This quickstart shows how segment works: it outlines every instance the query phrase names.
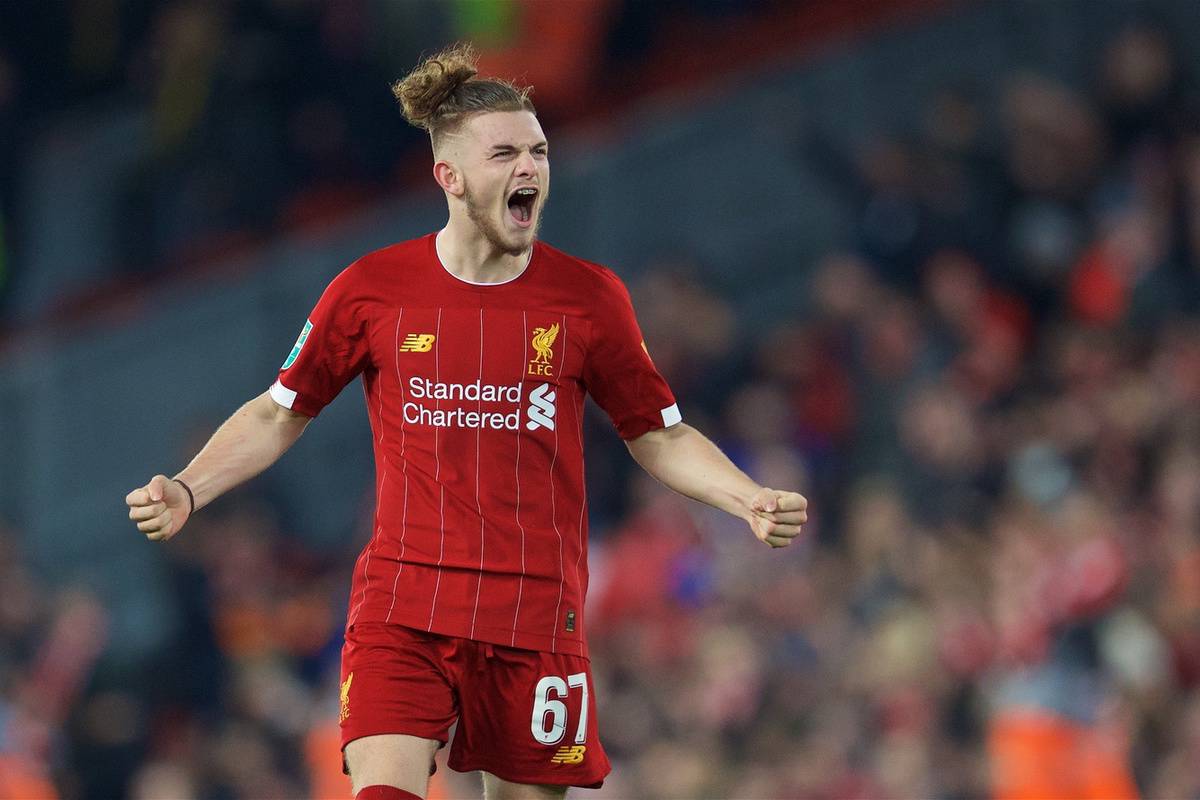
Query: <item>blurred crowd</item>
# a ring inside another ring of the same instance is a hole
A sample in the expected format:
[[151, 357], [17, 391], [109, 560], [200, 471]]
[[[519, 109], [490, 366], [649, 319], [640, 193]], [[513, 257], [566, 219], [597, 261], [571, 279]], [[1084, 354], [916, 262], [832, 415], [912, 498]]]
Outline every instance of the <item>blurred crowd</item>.
[[[934, 95], [917, 134], [881, 138], [850, 151], [816, 130], [799, 137], [797, 156], [825, 168], [830, 190], [857, 209], [853, 240], [819, 260], [791, 318], [768, 321], [740, 318], [731, 299], [707, 289], [687, 257], [651, 265], [632, 287], [649, 349], [682, 401], [685, 419], [708, 433], [759, 482], [806, 493], [813, 508], [805, 542], [779, 552], [766, 549], [738, 521], [669, 494], [635, 469], [598, 413], [587, 419], [593, 523], [589, 625], [603, 740], [616, 768], [598, 798], [873, 798], [1200, 797], [1200, 292], [1200, 96], [1164, 30], [1141, 26], [1126, 29], [1103, 50], [1092, 86], [1070, 87], [1036, 74], [1012, 74], [998, 102], [962, 85]], [[173, 643], [156, 662], [118, 669], [103, 660], [104, 609], [82, 591], [46, 592], [22, 565], [15, 535], [0, 540], [0, 797], [51, 782], [63, 796], [270, 798], [347, 796], [336, 746], [337, 663], [350, 565], [370, 530], [367, 496], [359, 538], [335, 556], [306, 551], [279, 525], [280, 514], [250, 487], [205, 510], [165, 552], [180, 613]], [[440, 769], [431, 797], [477, 793], [475, 782]]]
[[763, 320], [737, 319], [726, 301], [697, 285], [687, 264], [659, 265], [635, 292], [651, 351], [685, 402], [684, 417], [710, 431], [747, 471], [769, 486], [801, 486], [813, 504], [809, 546], [768, 553], [746, 537], [743, 526], [632, 478], [629, 508], [597, 555], [592, 636], [617, 797], [1022, 798], [1200, 798], [1200, 380], [1200, 119], [1197, 94], [1163, 30], [1139, 26], [1123, 31], [1103, 52], [1094, 86], [1077, 90], [1035, 74], [1014, 75], [994, 105], [958, 86], [933, 98], [919, 136], [881, 139], [850, 153], [808, 131], [799, 148], [858, 208], [855, 242], [817, 263], [797, 317], [768, 324], [747, 351], [737, 344]]

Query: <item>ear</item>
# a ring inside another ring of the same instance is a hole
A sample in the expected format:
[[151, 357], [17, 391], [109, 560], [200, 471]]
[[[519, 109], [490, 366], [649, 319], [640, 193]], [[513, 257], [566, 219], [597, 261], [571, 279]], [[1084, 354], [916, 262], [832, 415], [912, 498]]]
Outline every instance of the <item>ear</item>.
[[464, 185], [460, 172], [450, 163], [440, 159], [433, 165], [433, 174], [436, 181], [443, 190], [456, 197], [461, 197], [464, 192]]

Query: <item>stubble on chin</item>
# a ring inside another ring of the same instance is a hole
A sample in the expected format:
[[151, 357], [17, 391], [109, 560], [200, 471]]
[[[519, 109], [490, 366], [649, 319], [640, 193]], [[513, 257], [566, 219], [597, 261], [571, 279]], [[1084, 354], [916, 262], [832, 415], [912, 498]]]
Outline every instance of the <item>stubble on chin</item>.
[[463, 196], [467, 209], [468, 217], [476, 226], [494, 248], [511, 256], [518, 256], [527, 251], [540, 232], [541, 220], [540, 213], [532, 229], [532, 233], [528, 239], [523, 241], [515, 241], [505, 236], [503, 231], [497, 226], [496, 222], [477, 201], [468, 186]]

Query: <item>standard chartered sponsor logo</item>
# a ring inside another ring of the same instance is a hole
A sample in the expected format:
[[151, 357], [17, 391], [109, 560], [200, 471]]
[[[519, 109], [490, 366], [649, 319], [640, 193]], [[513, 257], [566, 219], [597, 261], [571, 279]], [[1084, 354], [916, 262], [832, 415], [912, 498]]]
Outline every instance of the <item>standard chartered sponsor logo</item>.
[[519, 423], [519, 412], [513, 411], [507, 414], [499, 412], [483, 412], [461, 408], [443, 409], [431, 408], [415, 402], [406, 402], [404, 406], [404, 421], [409, 424], [420, 424], [437, 427], [482, 428], [517, 430]]
[[[504, 385], [487, 384], [480, 381], [465, 384], [437, 382], [423, 377], [413, 376], [408, 379], [408, 399], [403, 405], [403, 417], [406, 424], [423, 425], [434, 427], [482, 428], [517, 431], [520, 425], [520, 408], [523, 383]], [[543, 427], [554, 430], [555, 392], [550, 391], [550, 385], [543, 383], [530, 390], [526, 411], [529, 418], [526, 424], [530, 431]], [[476, 404], [497, 404], [501, 408], [489, 409], [480, 407], [466, 408], [460, 406], [440, 407], [441, 403], [436, 401], [463, 401]]]
[[447, 383], [436, 382], [422, 377], [414, 376], [409, 379], [409, 395], [416, 399], [457, 400], [492, 402], [506, 402], [516, 404], [520, 402], [521, 383], [506, 385], [483, 384], [479, 380], [469, 384]]
[[529, 419], [526, 425], [529, 430], [536, 430], [540, 427], [544, 427], [550, 430], [554, 430], [554, 423], [553, 418], [556, 412], [555, 401], [556, 393], [550, 390], [549, 384], [542, 383], [530, 392], [527, 412]]

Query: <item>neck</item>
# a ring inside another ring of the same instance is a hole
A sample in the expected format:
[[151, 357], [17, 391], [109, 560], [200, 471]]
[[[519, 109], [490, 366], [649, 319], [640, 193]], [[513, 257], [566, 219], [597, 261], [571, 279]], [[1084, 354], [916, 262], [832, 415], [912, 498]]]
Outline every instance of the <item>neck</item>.
[[525, 269], [530, 259], [532, 247], [514, 255], [496, 248], [470, 220], [463, 220], [451, 215], [450, 221], [437, 235], [435, 240], [437, 253], [444, 268], [457, 278], [474, 283], [500, 283], [513, 279]]

